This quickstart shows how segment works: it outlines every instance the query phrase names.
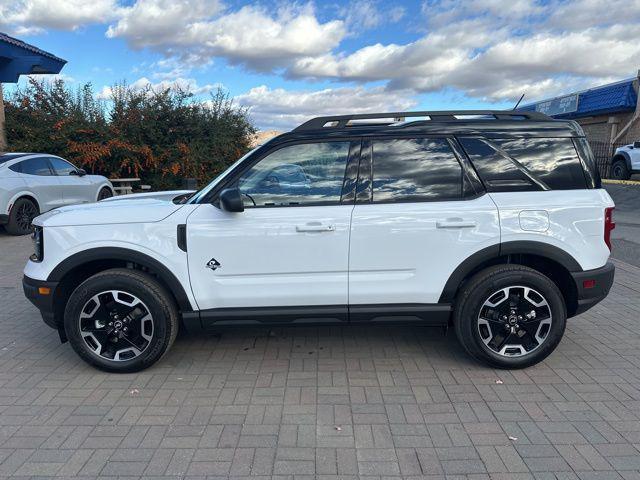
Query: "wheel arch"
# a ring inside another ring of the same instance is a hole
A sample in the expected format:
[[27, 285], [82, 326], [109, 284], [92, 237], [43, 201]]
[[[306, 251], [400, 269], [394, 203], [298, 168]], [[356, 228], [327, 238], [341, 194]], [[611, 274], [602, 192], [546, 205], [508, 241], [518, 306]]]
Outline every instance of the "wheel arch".
[[577, 300], [578, 296], [577, 287], [570, 273], [583, 271], [580, 265], [571, 255], [559, 248], [545, 243], [530, 241], [513, 241], [485, 248], [470, 256], [457, 267], [450, 276], [444, 287], [439, 300], [440, 303], [453, 303], [459, 290], [464, 283], [479, 271], [491, 266], [501, 264], [515, 264], [527, 266], [549, 277], [559, 288], [563, 295], [567, 309], [568, 316], [575, 315], [578, 305]]
[[41, 209], [40, 203], [37, 198], [37, 197], [33, 192], [26, 190], [14, 194], [10, 200], [7, 205], [7, 213], [10, 213], [11, 208], [19, 199], [25, 198], [35, 203], [35, 204], [38, 209], [39, 213], [43, 213]]
[[621, 160], [625, 161], [626, 164], [629, 171], [633, 170], [632, 169], [632, 164], [630, 155], [626, 152], [623, 151], [615, 153], [611, 161], [611, 165], [613, 165], [616, 161]]
[[96, 201], [98, 201], [100, 194], [101, 191], [106, 188], [107, 189], [111, 192], [112, 196], [115, 196], [115, 192], [112, 186], [105, 182], [103, 183], [98, 184], [98, 189], [97, 187], [95, 197]]
[[58, 282], [54, 300], [54, 316], [58, 324], [61, 322], [66, 304], [69, 296], [78, 285], [91, 276], [107, 269], [125, 267], [143, 271], [151, 275], [159, 281], [173, 298], [180, 311], [192, 311], [193, 308], [184, 288], [180, 281], [169, 269], [156, 259], [140, 252], [118, 247], [100, 247], [79, 252], [67, 258], [61, 262], [52, 270], [47, 279], [48, 282]]

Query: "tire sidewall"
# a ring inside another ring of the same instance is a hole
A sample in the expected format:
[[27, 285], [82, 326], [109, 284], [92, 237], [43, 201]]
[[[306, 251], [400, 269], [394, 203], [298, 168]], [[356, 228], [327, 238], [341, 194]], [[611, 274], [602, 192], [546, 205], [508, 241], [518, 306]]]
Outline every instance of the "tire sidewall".
[[[90, 278], [79, 286], [71, 295], [65, 309], [64, 324], [66, 334], [74, 350], [87, 362], [101, 369], [113, 372], [129, 372], [141, 370], [151, 365], [161, 357], [168, 347], [170, 340], [170, 323], [167, 317], [170, 313], [167, 309], [166, 302], [143, 284], [131, 278], [114, 274]], [[92, 296], [107, 290], [121, 290], [137, 297], [148, 307], [153, 319], [154, 328], [152, 340], [145, 350], [138, 356], [130, 360], [116, 361], [105, 359], [91, 351], [80, 334], [79, 323], [79, 317], [82, 309]]]
[[[102, 187], [99, 192], [98, 195], [98, 201], [113, 197], [113, 193], [112, 192], [109, 188], [105, 187]], [[105, 195], [107, 196], [103, 195], [105, 191], [109, 194]]]
[[[619, 180], [625, 180], [629, 178], [629, 174], [626, 163], [622, 160], [618, 160], [613, 164], [611, 173], [613, 178]], [[619, 171], [616, 175], [616, 169], [619, 168]]]
[[18, 211], [20, 207], [24, 203], [29, 203], [33, 205], [36, 211], [36, 215], [34, 217], [38, 216], [39, 209], [37, 205], [31, 200], [27, 198], [19, 198], [14, 204], [11, 208], [9, 223], [5, 227], [8, 233], [15, 235], [26, 235], [30, 234], [33, 230], [32, 226], [26, 231], [19, 228], [16, 222], [16, 216]]
[[[523, 269], [518, 271], [504, 272], [491, 277], [489, 281], [482, 282], [474, 287], [464, 305], [459, 318], [462, 335], [472, 342], [474, 355], [494, 366], [501, 368], [523, 368], [539, 362], [545, 358], [556, 348], [564, 333], [566, 325], [566, 306], [561, 293], [553, 282], [541, 274]], [[552, 316], [552, 324], [547, 337], [543, 344], [530, 353], [517, 357], [507, 357], [498, 354], [485, 345], [481, 338], [478, 330], [477, 319], [481, 308], [486, 300], [493, 294], [499, 290], [511, 286], [524, 286], [532, 288], [541, 294], [549, 305]]]

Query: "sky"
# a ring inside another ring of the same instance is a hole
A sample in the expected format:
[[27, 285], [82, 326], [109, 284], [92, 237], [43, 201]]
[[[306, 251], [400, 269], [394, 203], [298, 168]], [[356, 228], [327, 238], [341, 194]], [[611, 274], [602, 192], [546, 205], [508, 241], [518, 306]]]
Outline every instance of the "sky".
[[204, 102], [216, 88], [223, 87], [238, 104], [248, 108], [254, 123], [261, 129], [288, 130], [312, 116], [406, 110], [511, 108], [524, 92], [525, 103], [636, 76], [640, 63], [640, 0], [426, 0], [422, 1], [364, 0], [300, 2], [274, 1], [248, 2], [229, 0], [0, 0], [0, 30], [68, 60], [60, 75], [69, 83], [80, 85], [90, 81], [98, 95], [106, 97], [112, 84], [124, 81], [137, 88], [148, 84], [159, 89], [175, 84], [191, 89]]

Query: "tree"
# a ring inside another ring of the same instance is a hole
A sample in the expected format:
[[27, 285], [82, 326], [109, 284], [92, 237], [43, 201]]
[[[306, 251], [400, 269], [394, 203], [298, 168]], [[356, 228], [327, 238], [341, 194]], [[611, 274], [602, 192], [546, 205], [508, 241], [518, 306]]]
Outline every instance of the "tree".
[[89, 171], [110, 177], [137, 176], [157, 189], [180, 187], [183, 178], [196, 178], [202, 185], [219, 173], [248, 150], [251, 138], [255, 131], [249, 119], [247, 110], [237, 106], [222, 89], [212, 92], [209, 101], [197, 100], [191, 92], [176, 87], [159, 90], [150, 87], [135, 89], [123, 82], [112, 87], [107, 99], [98, 99], [89, 83], [75, 90], [71, 89], [62, 79], [49, 83], [31, 79], [26, 87], [16, 89], [6, 103], [7, 140], [11, 150], [50, 153], [66, 158]]

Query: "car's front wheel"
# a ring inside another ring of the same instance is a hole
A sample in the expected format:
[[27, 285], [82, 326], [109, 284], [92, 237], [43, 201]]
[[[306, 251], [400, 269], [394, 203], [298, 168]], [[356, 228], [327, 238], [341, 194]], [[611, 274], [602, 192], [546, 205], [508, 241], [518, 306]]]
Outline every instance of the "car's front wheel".
[[144, 369], [156, 362], [165, 354], [175, 340], [178, 329], [178, 314], [175, 304], [167, 291], [152, 277], [142, 272], [128, 269], [111, 269], [92, 276], [75, 289], [67, 303], [64, 316], [64, 323], [66, 334], [72, 346], [79, 356], [89, 363], [101, 369], [113, 372], [132, 372]]
[[113, 197], [113, 193], [110, 188], [105, 187], [103, 187], [100, 191], [98, 195], [98, 201]]
[[500, 265], [485, 269], [469, 280], [458, 295], [454, 315], [455, 328], [459, 341], [472, 356], [495, 367], [502, 368], [524, 368], [542, 361], [556, 348], [564, 333], [566, 322], [566, 308], [563, 296], [554, 282], [539, 272], [521, 265]]
[[33, 231], [32, 220], [39, 215], [39, 209], [35, 202], [28, 198], [19, 198], [13, 205], [9, 214], [9, 221], [5, 227], [7, 232], [12, 235], [25, 235], [30, 233]]

